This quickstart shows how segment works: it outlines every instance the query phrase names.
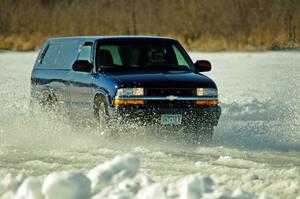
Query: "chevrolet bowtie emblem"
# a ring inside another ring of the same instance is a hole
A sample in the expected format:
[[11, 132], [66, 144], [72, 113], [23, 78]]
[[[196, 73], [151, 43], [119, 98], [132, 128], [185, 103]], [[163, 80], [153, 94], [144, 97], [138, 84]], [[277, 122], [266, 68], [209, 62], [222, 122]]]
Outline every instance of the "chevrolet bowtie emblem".
[[166, 97], [167, 99], [168, 100], [173, 101], [177, 99], [179, 97], [172, 95]]

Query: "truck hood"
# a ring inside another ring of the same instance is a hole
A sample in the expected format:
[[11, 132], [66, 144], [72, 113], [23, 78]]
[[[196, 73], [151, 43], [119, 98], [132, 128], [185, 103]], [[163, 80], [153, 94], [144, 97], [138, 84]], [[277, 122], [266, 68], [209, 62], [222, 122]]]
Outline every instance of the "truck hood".
[[126, 73], [122, 72], [118, 73], [112, 73], [108, 74], [119, 82], [119, 87], [124, 87], [122, 88], [131, 87], [157, 88], [200, 88], [198, 87], [207, 88], [216, 88], [215, 83], [209, 78], [204, 75], [188, 71], [174, 71], [152, 72], [153, 71], [145, 73], [146, 72], [131, 72]]

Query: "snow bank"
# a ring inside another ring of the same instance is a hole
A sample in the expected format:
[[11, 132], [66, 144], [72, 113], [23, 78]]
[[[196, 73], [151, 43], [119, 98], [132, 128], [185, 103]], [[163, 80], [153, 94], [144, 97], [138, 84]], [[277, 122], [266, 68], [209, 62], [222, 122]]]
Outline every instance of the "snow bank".
[[166, 186], [160, 183], [156, 183], [152, 185], [151, 185], [140, 190], [137, 195], [137, 199], [151, 199], [155, 198], [164, 199], [168, 198], [167, 195], [166, 190], [167, 192]]
[[89, 171], [87, 175], [81, 172], [69, 171], [55, 172], [50, 174], [43, 179], [39, 178], [28, 177], [27, 179], [22, 175], [13, 176], [12, 174], [9, 174], [0, 179], [0, 198], [3, 199], [89, 199], [93, 197], [93, 199], [102, 198], [133, 198], [142, 187], [146, 187], [152, 183], [151, 179], [143, 175], [137, 176], [140, 164], [139, 160], [140, 159], [133, 155], [125, 155], [121, 156], [117, 156], [112, 160], [99, 165]]
[[183, 180], [180, 192], [180, 199], [196, 199], [201, 198], [202, 194], [206, 193], [214, 191], [213, 190], [214, 183], [213, 181], [210, 177], [206, 176], [190, 176]]
[[[7, 193], [11, 192], [15, 192], [19, 189], [18, 188], [24, 180], [25, 177], [22, 175], [21, 174], [14, 177], [14, 176], [10, 174], [6, 174], [8, 175], [4, 176], [2, 180], [0, 178], [0, 197], [1, 195], [2, 194], [7, 195], [12, 195]], [[7, 194], [4, 194], [5, 193]]]
[[99, 165], [88, 173], [88, 177], [91, 179], [92, 185], [92, 190], [94, 191], [99, 190], [102, 188], [120, 180], [128, 177], [130, 178], [135, 176], [138, 171], [139, 167], [139, 159], [136, 157], [132, 155], [125, 155], [123, 156], [118, 156], [111, 161]]
[[42, 192], [45, 196], [46, 199], [89, 199], [91, 196], [91, 183], [89, 179], [83, 174], [78, 172], [69, 172], [63, 171], [65, 172], [56, 172], [51, 174], [47, 176], [43, 184], [42, 191]]
[[[14, 176], [10, 174], [0, 180], [0, 199], [133, 199], [131, 198], [140, 199], [201, 199], [252, 199], [256, 198], [263, 199], [272, 199], [276, 197], [263, 193], [259, 195], [238, 189], [233, 190], [225, 187], [218, 187], [213, 178], [209, 176], [196, 174], [180, 179], [175, 180], [171, 182], [165, 181], [156, 182], [149, 177], [139, 172], [140, 163], [139, 158], [133, 155], [125, 155], [116, 157], [112, 160], [99, 165], [89, 171], [87, 175], [81, 172], [69, 171], [54, 172], [45, 177], [29, 177], [25, 179], [23, 175]], [[231, 158], [221, 158], [222, 161], [226, 160]]]
[[42, 186], [42, 182], [41, 180], [37, 178], [30, 177], [26, 179], [19, 188], [17, 192], [16, 199], [43, 199], [43, 196], [41, 192]]
[[233, 167], [246, 168], [265, 168], [265, 164], [262, 164], [258, 163], [248, 160], [241, 159], [235, 158], [230, 157], [232, 156], [221, 156], [214, 162], [217, 164], [229, 166]]

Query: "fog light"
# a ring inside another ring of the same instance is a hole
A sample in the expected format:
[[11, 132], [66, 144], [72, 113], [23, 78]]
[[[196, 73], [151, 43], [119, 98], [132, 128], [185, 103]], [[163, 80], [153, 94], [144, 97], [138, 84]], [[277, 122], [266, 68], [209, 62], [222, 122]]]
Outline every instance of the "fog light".
[[142, 105], [144, 104], [144, 100], [130, 100], [116, 99], [115, 101], [114, 99], [114, 104], [117, 105]]
[[218, 105], [219, 101], [217, 100], [197, 100], [196, 103], [196, 105]]

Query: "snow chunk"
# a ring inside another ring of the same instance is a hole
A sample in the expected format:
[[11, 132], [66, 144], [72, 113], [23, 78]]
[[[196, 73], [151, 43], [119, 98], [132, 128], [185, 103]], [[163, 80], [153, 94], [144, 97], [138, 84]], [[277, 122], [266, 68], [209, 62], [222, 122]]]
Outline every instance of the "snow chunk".
[[46, 199], [87, 199], [91, 198], [91, 187], [90, 189], [91, 184], [90, 180], [83, 174], [79, 172], [68, 172], [65, 171], [61, 172], [56, 172], [51, 174], [47, 176], [43, 184], [42, 191], [42, 192], [46, 197]]
[[242, 168], [264, 168], [265, 166], [265, 164], [262, 164], [258, 163], [248, 160], [233, 158], [230, 156], [221, 156], [214, 162], [222, 165], [231, 166]]
[[195, 161], [195, 166], [198, 167], [207, 167], [211, 166], [211, 164], [207, 162], [197, 161], [196, 163]]
[[244, 191], [240, 189], [236, 189], [232, 194], [232, 198], [237, 199], [250, 199], [255, 198], [255, 195], [251, 193]]
[[2, 195], [0, 199], [11, 199], [15, 197], [15, 193], [12, 191], [8, 191], [10, 192], [6, 192], [6, 193]]
[[232, 192], [233, 191], [227, 188], [225, 188], [218, 190], [214, 190], [213, 192], [204, 194], [203, 199], [243, 199], [241, 198], [237, 198], [231, 197]]
[[166, 191], [167, 192], [166, 188], [163, 184], [159, 183], [154, 183], [156, 184], [153, 184], [144, 188], [139, 191], [136, 197], [138, 199], [166, 199], [167, 197]]
[[[259, 199], [279, 199], [279, 197], [271, 195], [269, 195], [265, 193], [261, 193], [259, 197]], [[297, 199], [300, 198], [300, 197], [295, 198]]]
[[150, 177], [148, 175], [144, 175], [140, 174], [137, 176], [137, 179], [141, 187], [144, 187], [149, 186], [149, 185], [154, 183], [154, 180]]
[[125, 178], [130, 178], [134, 177], [137, 173], [139, 168], [140, 163], [138, 158], [136, 156], [128, 154], [129, 155], [119, 156], [115, 157], [112, 161], [106, 162], [104, 164], [100, 164], [89, 172], [88, 176], [92, 182], [92, 190], [95, 191], [111, 184], [115, 182], [119, 182]]
[[209, 176], [201, 176], [198, 175], [194, 176], [189, 176], [184, 179], [180, 190], [180, 199], [196, 199], [200, 198], [203, 193], [205, 193], [213, 191], [214, 182], [213, 181]]
[[144, 154], [152, 152], [148, 149], [143, 147], [138, 146], [140, 147], [136, 147], [132, 150], [136, 153], [139, 153]]
[[14, 192], [16, 192], [23, 181], [25, 177], [21, 174], [18, 175], [14, 177], [12, 174], [8, 174], [1, 180], [0, 185], [0, 196], [3, 193], [11, 191]]
[[19, 188], [17, 194], [16, 199], [43, 199], [42, 193], [41, 192], [42, 184], [41, 180], [40, 180], [36, 178], [30, 177], [26, 179]]

